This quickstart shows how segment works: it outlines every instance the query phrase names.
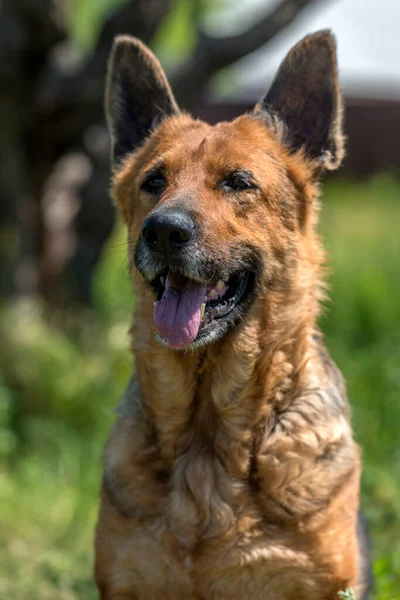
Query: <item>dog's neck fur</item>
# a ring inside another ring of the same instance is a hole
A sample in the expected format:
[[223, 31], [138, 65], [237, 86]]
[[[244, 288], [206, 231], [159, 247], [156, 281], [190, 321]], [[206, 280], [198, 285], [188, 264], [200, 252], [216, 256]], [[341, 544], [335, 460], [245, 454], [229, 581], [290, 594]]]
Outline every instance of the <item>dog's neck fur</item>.
[[311, 360], [315, 373], [319, 343], [315, 339], [315, 321], [318, 310], [319, 287], [315, 279], [308, 274], [309, 284], [304, 288], [305, 277], [303, 272], [298, 279], [302, 281], [302, 288], [294, 289], [287, 296], [271, 292], [267, 299], [257, 299], [245, 322], [222, 339], [199, 350], [183, 352], [172, 351], [155, 340], [151, 313], [152, 303], [151, 295], [143, 284], [138, 291], [134, 323], [132, 328], [136, 370], [143, 396], [143, 402], [159, 438], [160, 452], [172, 462], [192, 441], [190, 431], [202, 432], [198, 444], [218, 446], [218, 434], [220, 430], [235, 436], [235, 420], [239, 420], [237, 430], [248, 439], [261, 423], [268, 427], [268, 415], [277, 408], [281, 409], [308, 384]]
[[[313, 279], [311, 288], [295, 289], [287, 296], [271, 293], [268, 298], [256, 301], [244, 323], [221, 340], [199, 351], [177, 352], [162, 346], [154, 339], [151, 294], [144, 285], [139, 285], [132, 332], [137, 375], [141, 392], [142, 409], [156, 439], [157, 452], [174, 490], [170, 497], [171, 522], [177, 522], [181, 532], [186, 531], [185, 544], [194, 543], [205, 531], [210, 535], [217, 526], [219, 532], [230, 527], [233, 507], [241, 502], [241, 490], [252, 477], [254, 456], [266, 435], [274, 428], [277, 418], [305, 389], [323, 387], [324, 367], [323, 346], [315, 325], [318, 303], [318, 283]], [[182, 503], [186, 503], [188, 509], [181, 511]]]

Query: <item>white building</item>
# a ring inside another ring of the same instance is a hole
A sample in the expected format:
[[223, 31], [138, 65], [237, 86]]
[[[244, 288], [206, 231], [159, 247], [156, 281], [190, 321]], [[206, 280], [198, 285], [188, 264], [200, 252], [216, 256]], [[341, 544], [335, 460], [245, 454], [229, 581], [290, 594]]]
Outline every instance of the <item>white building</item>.
[[[337, 37], [341, 81], [344, 92], [348, 95], [389, 99], [393, 98], [400, 99], [400, 0], [320, 0], [304, 9], [293, 23], [277, 35], [268, 45], [242, 60], [237, 66], [237, 78], [247, 90], [251, 87], [262, 88], [273, 76], [281, 60], [290, 47], [306, 34], [319, 29], [330, 28]], [[224, 8], [211, 15], [207, 22], [207, 30], [214, 35], [232, 33], [245, 29], [269, 8], [273, 8], [278, 0], [226, 0], [220, 4]]]

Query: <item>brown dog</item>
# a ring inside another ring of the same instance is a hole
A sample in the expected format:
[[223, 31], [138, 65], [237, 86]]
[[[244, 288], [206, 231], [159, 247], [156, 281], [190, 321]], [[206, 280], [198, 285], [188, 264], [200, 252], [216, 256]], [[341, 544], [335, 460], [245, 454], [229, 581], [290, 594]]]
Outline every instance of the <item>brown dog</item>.
[[126, 36], [117, 38], [111, 55], [107, 94], [107, 115], [113, 142], [113, 193], [128, 227], [129, 250], [137, 296], [132, 331], [137, 377], [129, 386], [105, 452], [105, 468], [100, 515], [96, 535], [96, 577], [102, 600], [192, 599], [213, 600], [335, 600], [339, 591], [354, 585], [360, 599], [364, 593], [362, 544], [356, 532], [359, 497], [360, 458], [349, 424], [349, 409], [341, 376], [328, 355], [316, 324], [323, 287], [321, 280], [322, 249], [315, 229], [318, 210], [318, 178], [324, 170], [336, 169], [342, 160], [341, 99], [338, 85], [334, 38], [325, 30], [303, 39], [286, 57], [266, 97], [251, 112], [231, 122], [211, 126], [180, 112], [158, 61], [142, 43]]

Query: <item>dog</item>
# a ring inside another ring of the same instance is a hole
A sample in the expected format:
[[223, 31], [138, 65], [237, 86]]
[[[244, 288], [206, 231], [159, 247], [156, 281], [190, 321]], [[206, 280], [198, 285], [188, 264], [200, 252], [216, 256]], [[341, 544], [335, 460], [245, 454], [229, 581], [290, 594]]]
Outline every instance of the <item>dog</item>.
[[344, 382], [326, 349], [316, 322], [324, 294], [324, 255], [316, 229], [320, 178], [325, 171], [337, 170], [343, 158], [342, 103], [338, 80], [335, 39], [328, 30], [306, 36], [286, 56], [266, 96], [249, 112], [232, 121], [211, 126], [180, 111], [161, 66], [151, 51], [136, 38], [117, 36], [110, 56], [105, 107], [112, 141], [112, 193], [127, 226], [129, 259], [136, 296], [131, 334], [136, 373], [129, 385], [105, 450], [100, 512], [96, 530], [95, 576], [102, 600], [188, 599], [207, 600], [337, 600], [339, 591], [354, 587], [358, 600], [367, 598], [369, 584], [365, 537], [359, 518], [360, 453], [352, 435]]

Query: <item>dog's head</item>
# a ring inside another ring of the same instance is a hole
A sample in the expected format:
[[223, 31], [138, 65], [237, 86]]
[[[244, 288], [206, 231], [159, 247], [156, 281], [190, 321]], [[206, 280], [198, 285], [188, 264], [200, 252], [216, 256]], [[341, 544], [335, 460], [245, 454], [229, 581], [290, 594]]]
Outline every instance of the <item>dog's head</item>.
[[281, 66], [270, 90], [253, 111], [230, 122], [211, 126], [180, 112], [161, 66], [151, 52], [138, 39], [117, 37], [111, 55], [106, 98], [107, 116], [113, 144], [113, 192], [127, 224], [134, 266], [154, 292], [154, 322], [162, 341], [172, 348], [195, 347], [219, 338], [245, 318], [255, 296], [267, 298], [270, 291], [278, 288], [284, 295], [299, 261], [306, 259], [312, 245], [316, 181], [322, 170], [338, 168], [343, 156], [343, 139], [341, 131], [341, 100], [338, 83], [334, 39], [328, 31], [322, 31], [305, 38], [291, 50]]

